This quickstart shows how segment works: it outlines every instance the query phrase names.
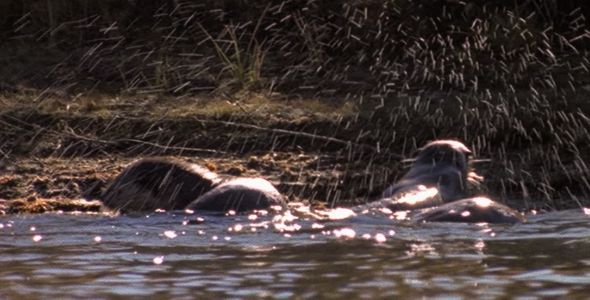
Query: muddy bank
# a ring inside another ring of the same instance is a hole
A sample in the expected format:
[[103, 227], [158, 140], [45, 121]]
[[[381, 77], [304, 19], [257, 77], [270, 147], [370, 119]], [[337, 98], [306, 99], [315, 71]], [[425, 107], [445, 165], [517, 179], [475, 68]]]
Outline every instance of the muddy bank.
[[[101, 210], [97, 203], [75, 202], [81, 199], [94, 200], [111, 180], [127, 165], [136, 159], [148, 156], [171, 156], [202, 165], [224, 176], [258, 176], [268, 179], [293, 201], [300, 201], [329, 206], [348, 206], [365, 202], [377, 197], [387, 186], [406, 172], [401, 158], [411, 158], [411, 153], [429, 140], [447, 138], [463, 140], [478, 157], [490, 160], [475, 166], [478, 173], [485, 177], [483, 190], [473, 193], [483, 193], [520, 210], [562, 209], [589, 205], [586, 161], [590, 159], [589, 145], [583, 139], [585, 124], [581, 123], [582, 116], [561, 125], [553, 119], [546, 120], [563, 133], [561, 144], [552, 139], [531, 140], [529, 133], [537, 129], [507, 127], [502, 130], [491, 131], [488, 124], [469, 119], [458, 122], [450, 114], [448, 118], [407, 110], [402, 117], [399, 110], [331, 114], [300, 110], [295, 113], [294, 107], [283, 103], [282, 109], [250, 115], [238, 114], [154, 116], [137, 109], [108, 115], [55, 112], [50, 113], [39, 110], [16, 109], [0, 114], [0, 196], [4, 212], [9, 213], [81, 210], [86, 211]], [[562, 129], [577, 124], [575, 136]]]
[[[345, 205], [352, 205], [365, 202], [383, 188], [386, 182], [382, 182], [381, 186], [374, 186], [368, 183], [375, 177], [385, 176], [390, 168], [372, 168], [381, 172], [370, 173], [357, 165], [357, 170], [353, 170], [345, 164], [346, 158], [328, 154], [321, 155], [280, 152], [273, 152], [262, 155], [247, 154], [243, 155], [226, 155], [218, 157], [212, 155], [199, 157], [175, 156], [175, 158], [202, 165], [218, 173], [223, 177], [241, 176], [266, 178], [291, 200], [322, 206]], [[7, 213], [37, 213], [57, 211], [79, 211], [96, 212], [101, 211], [100, 203], [81, 201], [95, 199], [119, 173], [125, 166], [132, 162], [134, 158], [119, 156], [107, 158], [90, 157], [60, 158], [53, 157], [41, 158], [18, 158], [2, 165], [0, 199], [5, 199], [0, 205], [0, 209]]]

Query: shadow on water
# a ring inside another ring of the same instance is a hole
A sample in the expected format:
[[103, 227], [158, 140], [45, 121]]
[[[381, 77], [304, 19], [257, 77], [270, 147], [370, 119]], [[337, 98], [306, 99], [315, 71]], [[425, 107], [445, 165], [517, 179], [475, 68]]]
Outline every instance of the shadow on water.
[[134, 299], [157, 298], [192, 299], [198, 298], [249, 299], [307, 299], [442, 298], [493, 299], [501, 297], [520, 299], [543, 298], [584, 298], [590, 289], [590, 261], [587, 252], [590, 242], [590, 219], [580, 211], [565, 211], [530, 217], [533, 222], [509, 226], [438, 223], [413, 224], [405, 222], [318, 222], [306, 220], [288, 220], [277, 216], [247, 215], [224, 217], [205, 216], [200, 219], [196, 216], [168, 213], [135, 216], [59, 215], [11, 216], [0, 219], [0, 280], [4, 285], [0, 292], [1, 299]]

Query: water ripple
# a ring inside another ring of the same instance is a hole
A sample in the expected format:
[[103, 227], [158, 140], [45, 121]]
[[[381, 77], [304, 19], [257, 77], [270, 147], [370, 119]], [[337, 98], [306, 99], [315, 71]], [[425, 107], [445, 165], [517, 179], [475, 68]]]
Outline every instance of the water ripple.
[[585, 298], [586, 287], [590, 282], [590, 259], [586, 256], [590, 241], [590, 219], [578, 210], [531, 216], [532, 222], [513, 226], [474, 224], [416, 224], [391, 220], [363, 223], [358, 220], [318, 221], [275, 215], [199, 216], [174, 213], [128, 216], [74, 215], [49, 214], [33, 216], [5, 216], [0, 221], [0, 281], [7, 283], [0, 292], [1, 299], [72, 299], [87, 298], [100, 299], [159, 298], [182, 299], [207, 298], [242, 299], [292, 299], [344, 298], [357, 299], [390, 298], [466, 298], [493, 299], [501, 297], [521, 299], [549, 297], [562, 298]]

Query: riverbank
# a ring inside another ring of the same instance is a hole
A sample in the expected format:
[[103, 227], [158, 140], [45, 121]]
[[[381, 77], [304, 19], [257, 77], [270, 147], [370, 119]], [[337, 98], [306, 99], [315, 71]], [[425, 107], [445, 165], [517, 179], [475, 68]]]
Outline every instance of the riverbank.
[[590, 205], [590, 172], [585, 162], [590, 161], [590, 33], [584, 21], [590, 10], [586, 2], [557, 3], [529, 1], [502, 2], [408, 1], [319, 1], [263, 0], [244, 2], [205, 1], [197, 6], [190, 2], [159, 0], [140, 5], [132, 1], [41, 3], [25, 0], [2, 2], [1, 24], [10, 29], [0, 33], [0, 196], [7, 212], [54, 210], [69, 205], [47, 204], [47, 209], [10, 208], [17, 203], [55, 203], [95, 197], [122, 168], [135, 159], [147, 156], [174, 156], [200, 163], [222, 174], [266, 177], [294, 200], [312, 201], [330, 206], [355, 204], [371, 200], [406, 171], [401, 161], [423, 145], [435, 139], [458, 139], [472, 149], [477, 157], [489, 160], [474, 167], [485, 177], [483, 193], [522, 211], [563, 209]]
[[[587, 130], [589, 119], [583, 111], [539, 110], [525, 118], [515, 119], [513, 110], [504, 113], [477, 112], [472, 109], [447, 114], [442, 111], [448, 103], [414, 96], [407, 99], [418, 104], [368, 110], [358, 103], [342, 101], [339, 105], [322, 99], [272, 99], [260, 94], [250, 94], [238, 102], [194, 98], [174, 101], [163, 96], [151, 95], [77, 100], [91, 107], [54, 99], [41, 100], [36, 107], [3, 97], [5, 108], [0, 115], [0, 128], [2, 135], [0, 166], [0, 199], [4, 199], [4, 212], [11, 213], [68, 210], [100, 210], [96, 203], [74, 202], [83, 198], [93, 200], [125, 166], [136, 159], [148, 156], [172, 156], [202, 165], [225, 176], [260, 176], [270, 180], [293, 201], [305, 201], [328, 206], [348, 206], [372, 200], [406, 171], [401, 158], [409, 158], [417, 148], [434, 139], [457, 139], [466, 143], [478, 157], [490, 160], [475, 165], [476, 171], [485, 177], [483, 193], [522, 211], [563, 209], [589, 205], [586, 161], [590, 159]], [[541, 130], [539, 126], [552, 126], [553, 131]]]

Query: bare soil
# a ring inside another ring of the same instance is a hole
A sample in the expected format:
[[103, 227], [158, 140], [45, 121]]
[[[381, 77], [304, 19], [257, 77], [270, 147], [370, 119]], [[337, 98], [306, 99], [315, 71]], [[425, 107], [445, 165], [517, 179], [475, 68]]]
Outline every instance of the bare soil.
[[[88, 97], [75, 101], [60, 99], [27, 97], [22, 95], [0, 98], [5, 108], [0, 113], [0, 210], [6, 213], [35, 213], [59, 211], [101, 211], [100, 202], [94, 201], [120, 171], [134, 160], [149, 156], [171, 156], [202, 165], [224, 176], [262, 177], [268, 179], [293, 201], [300, 201], [323, 206], [349, 206], [376, 199], [384, 189], [405, 173], [404, 158], [410, 158], [415, 150], [430, 140], [446, 138], [462, 140], [478, 156], [489, 161], [475, 165], [477, 172], [485, 177], [483, 189], [477, 191], [520, 210], [564, 209], [588, 205], [585, 162], [590, 159], [587, 151], [572, 152], [551, 144], [523, 142], [501, 132], [489, 139], [487, 124], [481, 124], [486, 131], [471, 125], [469, 137], [464, 126], [440, 124], [441, 120], [421, 112], [398, 119], [399, 110], [367, 110], [357, 104], [344, 101], [287, 99], [251, 94], [233, 100], [199, 98], [181, 99], [155, 95], [119, 97]], [[587, 143], [576, 143], [579, 150], [587, 149]]]
[[[136, 159], [148, 156], [170, 156], [202, 165], [224, 176], [262, 177], [270, 181], [292, 200], [319, 205], [349, 205], [359, 203], [376, 196], [394, 177], [400, 156], [392, 153], [378, 153], [376, 148], [321, 134], [334, 129], [337, 119], [348, 118], [341, 104], [330, 109], [307, 102], [304, 109], [292, 104], [268, 108], [258, 102], [223, 109], [223, 101], [212, 113], [207, 107], [192, 115], [185, 109], [168, 106], [171, 116], [157, 114], [158, 108], [137, 104], [108, 106], [108, 115], [98, 105], [109, 105], [101, 102], [89, 112], [85, 106], [74, 113], [55, 109], [64, 106], [48, 101], [35, 109], [17, 105], [0, 115], [2, 135], [0, 146], [0, 209], [5, 213], [37, 213], [59, 211], [101, 211], [100, 202], [94, 201], [121, 170]], [[314, 113], [307, 110], [314, 106], [328, 112]], [[256, 113], [246, 115], [243, 111], [256, 107]], [[373, 165], [365, 163], [370, 159]]]

